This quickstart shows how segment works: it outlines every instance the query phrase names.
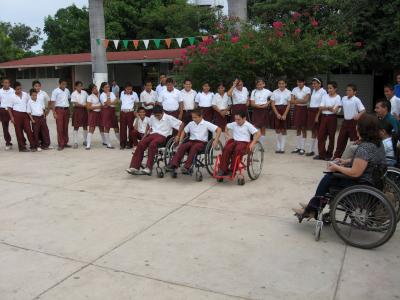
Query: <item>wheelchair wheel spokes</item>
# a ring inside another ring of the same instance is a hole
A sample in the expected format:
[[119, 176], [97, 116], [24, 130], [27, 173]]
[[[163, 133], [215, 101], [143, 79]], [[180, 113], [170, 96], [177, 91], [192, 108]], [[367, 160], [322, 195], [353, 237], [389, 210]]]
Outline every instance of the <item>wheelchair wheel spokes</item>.
[[254, 149], [247, 156], [247, 160], [246, 164], [248, 175], [252, 180], [256, 180], [261, 174], [263, 166], [264, 156], [264, 150], [260, 142], [256, 143]]
[[212, 140], [210, 140], [206, 146], [205, 151], [205, 164], [207, 171], [211, 177], [214, 173], [214, 170], [215, 162], [218, 156], [218, 155], [222, 154], [223, 148], [223, 146], [221, 142], [219, 140], [218, 144], [219, 145], [215, 148], [212, 147]]
[[[396, 182], [389, 178], [386, 178], [384, 187], [383, 192], [388, 200], [392, 205], [396, 213], [396, 217], [398, 223], [400, 219], [400, 189], [398, 183], [396, 185]], [[390, 177], [396, 180], [397, 179], [393, 177], [395, 176], [399, 176], [398, 174], [392, 173], [394, 176]]]
[[396, 216], [393, 208], [386, 198], [384, 194], [375, 188], [364, 186], [356, 186], [345, 189], [336, 196], [332, 203], [330, 212], [332, 225], [336, 233], [347, 243], [353, 246], [361, 248], [369, 249], [377, 247], [383, 244], [389, 240], [393, 234], [396, 228]]

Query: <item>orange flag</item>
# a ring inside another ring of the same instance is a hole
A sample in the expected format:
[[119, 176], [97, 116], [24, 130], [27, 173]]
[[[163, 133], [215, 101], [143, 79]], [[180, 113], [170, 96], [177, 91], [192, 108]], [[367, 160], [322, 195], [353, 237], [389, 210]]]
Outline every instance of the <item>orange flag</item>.
[[171, 40], [172, 39], [169, 38], [165, 39], [165, 43], [168, 48], [170, 48], [171, 44]]
[[136, 49], [137, 49], [139, 44], [139, 40], [133, 40], [133, 44], [135, 48]]
[[107, 49], [108, 48], [109, 40], [108, 39], [104, 39], [103, 42], [104, 47]]
[[207, 36], [202, 36], [202, 40], [203, 42], [208, 40], [209, 37]]

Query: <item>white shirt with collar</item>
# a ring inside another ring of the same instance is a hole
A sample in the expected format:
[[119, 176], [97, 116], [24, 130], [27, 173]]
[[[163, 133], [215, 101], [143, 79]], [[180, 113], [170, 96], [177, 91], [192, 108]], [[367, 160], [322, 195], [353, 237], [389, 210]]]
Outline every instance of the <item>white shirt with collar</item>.
[[271, 100], [275, 102], [275, 105], [287, 105], [290, 103], [291, 99], [291, 92], [287, 89], [285, 87], [285, 90], [276, 89], [272, 94], [271, 96]]
[[132, 92], [131, 94], [126, 94], [126, 92], [124, 90], [121, 94], [120, 98], [121, 102], [121, 110], [133, 110], [136, 102], [139, 102], [139, 99], [137, 93], [133, 91]]
[[23, 112], [27, 113], [27, 105], [30, 98], [30, 97], [27, 93], [22, 91], [21, 97], [15, 94], [9, 99], [8, 103], [8, 107], [13, 109], [14, 111]]
[[311, 95], [310, 106], [308, 107], [313, 108], [318, 108], [320, 107], [323, 96], [327, 94], [326, 90], [325, 89], [321, 87], [321, 88], [317, 90], [313, 90]]
[[231, 130], [232, 130], [232, 136], [234, 141], [246, 142], [250, 142], [251, 138], [251, 136], [258, 132], [257, 128], [255, 128], [252, 124], [247, 121], [245, 121], [243, 125], [239, 125], [235, 122], [234, 122], [227, 124], [227, 128]]
[[165, 113], [163, 113], [161, 120], [157, 119], [154, 115], [151, 116], [149, 121], [149, 125], [151, 129], [151, 134], [155, 134], [156, 133], [161, 135], [165, 137], [172, 135], [173, 129], [179, 130], [180, 126], [181, 126], [182, 122], [174, 117]]
[[[328, 94], [325, 94], [322, 99], [321, 102], [320, 107], [328, 107], [337, 108], [341, 106], [341, 97], [338, 95], [332, 97]], [[322, 114], [327, 115], [331, 115], [336, 114], [335, 112], [327, 111], [322, 111]]]
[[[146, 105], [149, 103], [153, 103], [157, 102], [158, 95], [156, 94], [158, 93], [153, 90], [152, 90], [149, 92], [148, 93], [145, 89], [140, 95], [140, 101], [141, 103], [145, 103]], [[144, 108], [148, 110], [153, 108], [153, 105], [149, 105], [151, 106], [145, 106]]]
[[199, 105], [197, 106], [207, 108], [212, 106], [212, 102], [214, 94], [212, 92], [208, 92], [207, 94], [203, 92], [199, 93], [198, 93], [195, 99], [195, 102]]
[[395, 115], [400, 116], [400, 98], [399, 98], [394, 95], [390, 100], [391, 106], [391, 114]]
[[156, 88], [156, 91], [159, 97], [164, 91], [168, 90], [167, 89], [166, 85], [164, 85], [158, 84]]
[[251, 95], [250, 100], [255, 102], [256, 105], [262, 105], [267, 104], [270, 97], [271, 97], [272, 93], [270, 90], [264, 88], [261, 90], [256, 89], [252, 91]]
[[81, 90], [81, 92], [78, 92], [76, 89], [71, 95], [71, 101], [72, 103], [76, 103], [82, 105], [86, 105], [88, 95], [86, 91], [85, 90]]
[[55, 107], [61, 107], [66, 108], [64, 107], [69, 107], [69, 103], [68, 99], [70, 98], [70, 93], [67, 87], [63, 91], [62, 89], [58, 87], [59, 88], [54, 89], [52, 93], [51, 100], [53, 102], [55, 102]]
[[158, 101], [162, 106], [164, 110], [169, 112], [176, 111], [179, 109], [179, 105], [181, 101], [180, 95], [180, 91], [174, 88], [174, 90], [170, 91], [166, 90], [162, 92], [158, 99]]
[[[292, 91], [292, 95], [294, 96], [296, 100], [304, 100], [307, 95], [311, 95], [311, 90], [309, 87], [305, 86], [301, 89], [299, 87], [295, 87]], [[305, 104], [297, 104], [295, 105], [302, 106], [307, 106], [307, 103], [303, 103]]]
[[30, 98], [27, 105], [27, 113], [29, 113], [33, 116], [40, 117], [44, 115], [45, 106], [43, 102], [38, 99], [34, 100], [33, 100]]
[[87, 102], [92, 104], [94, 106], [100, 106], [97, 108], [92, 110], [95, 112], [100, 112], [101, 110], [101, 103], [98, 97], [94, 94], [90, 94], [87, 99]]
[[0, 89], [0, 107], [6, 109], [8, 108], [8, 103], [10, 98], [14, 95], [15, 95], [15, 91], [14, 89], [10, 87], [10, 88], [6, 90], [3, 88]]
[[243, 87], [242, 90], [238, 90], [236, 87], [233, 89], [232, 96], [232, 101], [233, 105], [240, 104], [246, 104], [248, 100], [249, 96], [249, 93], [246, 87]]
[[146, 133], [147, 125], [149, 124], [150, 120], [150, 118], [146, 116], [145, 116], [143, 120], [139, 117], [135, 118], [135, 120], [133, 125], [135, 128], [136, 126], [139, 133], [144, 134]]
[[49, 100], [50, 102], [50, 98], [46, 92], [42, 90], [40, 90], [37, 94], [37, 100], [43, 103], [43, 104], [46, 108], [48, 105]]
[[[111, 107], [115, 107], [116, 103], [116, 100], [117, 98], [113, 92], [110, 92], [109, 98], [110, 96], [110, 101], [111, 101], [109, 106]], [[107, 94], [104, 92], [102, 92], [100, 96], [100, 99], [99, 99], [102, 105], [104, 105], [107, 100]]]
[[359, 113], [366, 110], [362, 102], [358, 97], [354, 96], [349, 99], [346, 95], [342, 99], [342, 106], [345, 120], [353, 120], [355, 116]]
[[225, 92], [223, 96], [222, 97], [219, 93], [215, 93], [213, 97], [212, 104], [213, 106], [217, 106], [219, 110], [224, 110], [231, 106], [231, 98]]
[[192, 110], [195, 108], [195, 101], [197, 94], [197, 92], [191, 89], [190, 91], [185, 91], [187, 90], [183, 89], [180, 92], [180, 96], [181, 100], [183, 103], [183, 109], [187, 111]]
[[207, 142], [208, 140], [208, 134], [209, 132], [213, 133], [217, 130], [217, 126], [203, 119], [197, 124], [195, 123], [197, 122], [192, 121], [187, 124], [184, 129], [185, 133], [190, 134], [190, 140], [194, 140], [198, 141]]

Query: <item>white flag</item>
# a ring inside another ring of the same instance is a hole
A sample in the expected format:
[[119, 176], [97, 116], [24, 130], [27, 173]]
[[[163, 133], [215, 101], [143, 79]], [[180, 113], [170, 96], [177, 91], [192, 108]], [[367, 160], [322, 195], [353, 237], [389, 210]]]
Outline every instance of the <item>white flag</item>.
[[143, 40], [143, 42], [145, 46], [146, 50], [147, 49], [149, 44], [149, 40]]
[[113, 40], [113, 41], [115, 48], [116, 49], [117, 49], [119, 44], [119, 40]]
[[180, 47], [182, 46], [183, 38], [176, 38], [176, 40], [178, 44], [179, 48]]

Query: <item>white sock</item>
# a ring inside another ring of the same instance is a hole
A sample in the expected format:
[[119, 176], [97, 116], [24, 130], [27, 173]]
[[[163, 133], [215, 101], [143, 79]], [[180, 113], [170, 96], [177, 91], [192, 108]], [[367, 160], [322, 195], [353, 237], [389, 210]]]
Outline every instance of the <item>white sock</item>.
[[119, 132], [115, 132], [115, 136], [118, 142], [120, 142], [120, 133]]
[[300, 143], [300, 149], [303, 150], [305, 149], [305, 143], [306, 139], [302, 137]]
[[76, 144], [78, 143], [78, 130], [73, 130], [73, 143]]
[[314, 152], [316, 141], [316, 139], [315, 138], [311, 138], [310, 140], [310, 144], [309, 153]]
[[100, 132], [101, 137], [103, 145], [104, 144], [106, 143], [105, 133], [104, 132]]
[[284, 151], [285, 147], [286, 137], [286, 135], [281, 135], [281, 149], [279, 150]]
[[266, 138], [264, 135], [262, 135], [259, 140], [262, 146], [263, 145], [264, 145]]
[[83, 138], [84, 142], [87, 142], [88, 131], [87, 130], [83, 130]]
[[112, 146], [110, 140], [109, 133], [104, 133], [105, 138], [105, 142], [109, 148], [110, 147]]
[[86, 140], [87, 146], [85, 147], [90, 148], [91, 146], [91, 142], [92, 136], [93, 134], [89, 132], [87, 135]]
[[299, 149], [303, 149], [301, 148], [301, 144], [302, 136], [301, 135], [299, 136], [297, 136], [297, 147], [295, 148]]
[[283, 135], [279, 134], [276, 134], [277, 143], [276, 150], [279, 151], [280, 151], [281, 147], [281, 136]]

